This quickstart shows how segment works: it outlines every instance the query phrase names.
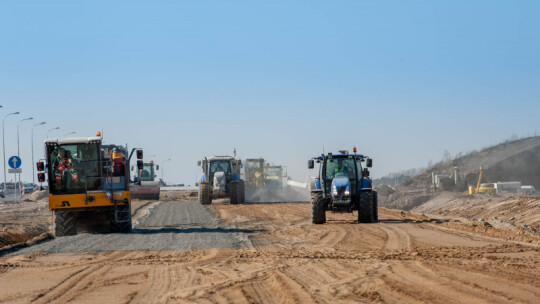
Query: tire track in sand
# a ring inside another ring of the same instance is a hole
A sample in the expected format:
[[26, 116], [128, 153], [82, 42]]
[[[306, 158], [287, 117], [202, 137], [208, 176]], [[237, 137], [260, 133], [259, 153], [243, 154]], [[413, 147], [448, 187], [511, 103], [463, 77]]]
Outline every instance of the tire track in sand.
[[379, 223], [379, 227], [387, 236], [383, 246], [382, 251], [391, 250], [404, 250], [411, 251], [411, 238], [409, 234], [403, 229], [399, 227], [394, 226], [383, 223]]

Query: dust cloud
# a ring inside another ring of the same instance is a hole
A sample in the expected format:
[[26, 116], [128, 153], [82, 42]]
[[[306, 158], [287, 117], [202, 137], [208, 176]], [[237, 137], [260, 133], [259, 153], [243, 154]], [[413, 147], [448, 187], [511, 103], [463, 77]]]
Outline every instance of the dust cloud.
[[284, 187], [286, 188], [273, 190], [265, 188], [253, 189], [246, 189], [246, 202], [251, 202], [258, 203], [267, 202], [271, 203], [280, 202], [310, 202], [310, 195], [309, 190], [305, 189], [290, 187]]

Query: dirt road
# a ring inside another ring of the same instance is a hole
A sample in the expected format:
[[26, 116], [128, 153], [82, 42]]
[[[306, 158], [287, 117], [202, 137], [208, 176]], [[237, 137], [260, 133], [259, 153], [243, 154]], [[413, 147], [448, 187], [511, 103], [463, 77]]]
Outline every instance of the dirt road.
[[[443, 221], [405, 212], [380, 209], [380, 223], [358, 225], [351, 214], [328, 214], [329, 223], [322, 225], [312, 225], [309, 220], [309, 203], [276, 203], [239, 205], [217, 204], [206, 209], [221, 218], [221, 223], [214, 222], [212, 227], [222, 227], [219, 237], [237, 240], [230, 248], [171, 250], [131, 250], [77, 253], [19, 252], [13, 256], [0, 258], [0, 302], [15, 303], [97, 303], [332, 303], [355, 302], [394, 303], [537, 303], [540, 298], [540, 255], [538, 241], [534, 238], [524, 242], [487, 237], [488, 227], [479, 226], [470, 231], [456, 223]], [[192, 228], [183, 221], [189, 220], [176, 210], [165, 209], [170, 216], [169, 222], [152, 218], [159, 206], [151, 209], [144, 222], [142, 217], [138, 223], [150, 229], [162, 230], [172, 223], [176, 226], [164, 236], [172, 240]], [[189, 233], [195, 238], [204, 238], [206, 222], [198, 222], [199, 227]], [[250, 240], [238, 244], [239, 236]]]

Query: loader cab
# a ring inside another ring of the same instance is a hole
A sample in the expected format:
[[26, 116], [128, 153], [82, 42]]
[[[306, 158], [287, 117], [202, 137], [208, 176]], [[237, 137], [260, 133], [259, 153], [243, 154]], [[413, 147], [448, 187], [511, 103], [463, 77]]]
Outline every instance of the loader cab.
[[74, 194], [83, 193], [100, 189], [102, 186], [100, 156], [101, 140], [90, 140], [78, 142], [74, 140], [70, 141], [47, 140], [46, 144], [46, 160], [48, 167], [47, 171], [49, 183], [49, 190], [51, 194]]
[[258, 159], [246, 159], [245, 164], [244, 172], [246, 176], [249, 175], [253, 174], [256, 172], [263, 173], [265, 168], [264, 163], [264, 159], [260, 158]]

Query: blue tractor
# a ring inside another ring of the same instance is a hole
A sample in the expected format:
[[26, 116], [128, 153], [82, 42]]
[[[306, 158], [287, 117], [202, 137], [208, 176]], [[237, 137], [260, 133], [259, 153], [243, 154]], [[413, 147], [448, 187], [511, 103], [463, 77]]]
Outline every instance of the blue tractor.
[[[370, 223], [378, 220], [378, 211], [377, 192], [372, 189], [372, 181], [370, 177], [368, 168], [372, 167], [372, 159], [360, 154], [356, 154], [356, 148], [353, 148], [353, 154], [349, 154], [348, 151], [339, 151], [339, 154], [328, 153], [327, 155], [322, 154], [308, 161], [308, 168], [313, 169], [315, 162], [319, 163], [319, 177], [311, 182], [311, 199], [312, 221], [315, 224], [322, 224], [326, 222], [326, 211], [339, 212], [352, 212], [356, 210], [358, 214], [358, 222], [363, 223]], [[363, 162], [366, 162], [366, 168], [361, 167]]]
[[240, 178], [240, 170], [242, 166], [241, 160], [235, 157], [229, 156], [215, 156], [213, 157], [205, 158], [201, 161], [198, 161], [198, 165], [202, 167], [203, 172], [199, 186], [199, 202], [204, 205], [211, 204], [214, 198], [230, 198], [230, 203], [232, 204], [245, 203], [245, 185], [244, 180]]

